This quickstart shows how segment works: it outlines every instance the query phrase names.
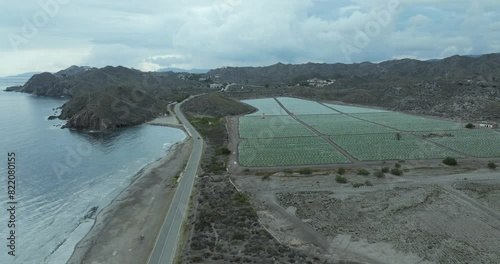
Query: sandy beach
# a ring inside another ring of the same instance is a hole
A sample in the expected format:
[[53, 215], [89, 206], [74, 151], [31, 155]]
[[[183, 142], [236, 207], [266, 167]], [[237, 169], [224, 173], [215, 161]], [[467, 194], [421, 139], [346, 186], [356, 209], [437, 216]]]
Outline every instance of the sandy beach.
[[87, 263], [91, 264], [128, 263], [146, 263], [171, 202], [176, 186], [175, 178], [183, 169], [191, 152], [192, 144], [190, 139], [173, 146], [169, 154], [151, 165], [141, 172], [130, 186], [126, 189], [108, 206], [99, 213], [91, 230], [75, 247], [73, 254], [67, 263], [74, 264]]

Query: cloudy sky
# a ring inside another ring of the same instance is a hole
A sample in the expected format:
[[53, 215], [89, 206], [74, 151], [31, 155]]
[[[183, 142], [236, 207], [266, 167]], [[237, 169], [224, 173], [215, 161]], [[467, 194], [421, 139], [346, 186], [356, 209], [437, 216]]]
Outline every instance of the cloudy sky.
[[0, 6], [0, 26], [3, 37], [0, 42], [0, 76], [32, 71], [56, 71], [75, 64], [100, 67], [108, 65], [122, 65], [148, 71], [166, 67], [206, 69], [227, 66], [257, 66], [277, 63], [344, 62], [380, 61], [407, 57], [421, 59], [440, 58], [457, 54], [476, 54], [500, 52], [500, 2], [496, 0], [269, 0], [100, 0], [24, 0], [20, 1], [1, 1]]

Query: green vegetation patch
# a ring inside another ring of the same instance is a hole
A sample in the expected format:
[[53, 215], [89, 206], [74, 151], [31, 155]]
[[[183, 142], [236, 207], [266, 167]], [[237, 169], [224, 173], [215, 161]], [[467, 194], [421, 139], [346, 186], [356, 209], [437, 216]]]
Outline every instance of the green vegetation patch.
[[347, 163], [350, 161], [324, 140], [317, 137], [306, 137], [304, 138], [285, 138], [263, 139], [254, 139], [242, 141], [239, 146], [239, 160], [241, 165], [250, 167], [294, 166], [307, 165], [317, 165], [343, 163]]
[[398, 113], [392, 112], [387, 113], [375, 113], [357, 114], [353, 114], [353, 116], [376, 123], [394, 128], [399, 130], [412, 132], [419, 131], [427, 131], [432, 132], [432, 131], [455, 130], [459, 130], [464, 129], [464, 124], [444, 121], [433, 119], [414, 116]]
[[281, 97], [277, 98], [287, 109], [287, 110], [296, 115], [311, 115], [332, 114], [340, 114], [340, 113], [316, 102], [293, 98]]
[[389, 160], [395, 160], [430, 159], [443, 158], [448, 156], [457, 157], [455, 153], [440, 148], [436, 145], [430, 142], [425, 141], [409, 134], [402, 134], [400, 140], [397, 140], [395, 134], [373, 134], [369, 135], [340, 135], [334, 137], [331, 139], [356, 158], [362, 161]]
[[452, 136], [450, 137], [438, 137], [429, 139], [433, 141], [470, 156], [485, 158], [490, 158], [500, 157], [500, 133], [492, 130], [481, 130], [477, 129], [473, 130], [456, 131], [450, 132]]
[[257, 99], [247, 100], [241, 101], [258, 109], [258, 111], [247, 116], [262, 116], [264, 113], [266, 116], [271, 115], [288, 115], [278, 103], [272, 98], [268, 98], [264, 99]]
[[372, 109], [368, 108], [356, 107], [344, 105], [326, 104], [327, 106], [331, 107], [340, 112], [349, 114], [364, 113], [382, 113], [391, 112], [386, 110]]
[[288, 137], [292, 137], [315, 136], [315, 134], [290, 116], [266, 116], [265, 118], [259, 117], [251, 117], [247, 116], [239, 118], [239, 130], [241, 138], [265, 138]]
[[297, 117], [298, 118], [322, 133], [328, 135], [356, 134], [388, 133], [392, 132], [396, 133], [396, 131], [389, 128], [364, 121], [345, 115], [302, 115]]

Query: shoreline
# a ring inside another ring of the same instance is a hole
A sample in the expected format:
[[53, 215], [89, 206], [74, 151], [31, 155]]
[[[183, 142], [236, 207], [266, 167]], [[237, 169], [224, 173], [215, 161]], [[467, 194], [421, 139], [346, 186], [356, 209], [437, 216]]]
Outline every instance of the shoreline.
[[[130, 257], [124, 257], [125, 252], [132, 252], [128, 244], [135, 244], [143, 254], [132, 253], [138, 257], [149, 254], [153, 247], [148, 248], [148, 244], [154, 243], [157, 234], [153, 234], [157, 222], [163, 223], [164, 217], [163, 213], [155, 210], [160, 209], [166, 213], [170, 204], [163, 202], [169, 195], [173, 196], [175, 185], [172, 180], [174, 176], [181, 172], [190, 152], [191, 142], [188, 136], [183, 141], [173, 144], [165, 156], [150, 163], [134, 175], [130, 184], [124, 189], [95, 217], [93, 225], [87, 233], [73, 248], [72, 256], [65, 263], [126, 263], [118, 261], [110, 261], [114, 257], [118, 258], [123, 257], [130, 261]], [[117, 232], [113, 229], [123, 230], [123, 224], [114, 224], [120, 222], [124, 222], [128, 225], [135, 225], [135, 229], [128, 232]], [[149, 202], [161, 201], [149, 206], [141, 206], [144, 201], [145, 196], [151, 196]], [[144, 242], [140, 238], [141, 234], [145, 234]], [[146, 218], [132, 223], [137, 218]], [[149, 222], [153, 225], [147, 225], [142, 222]], [[120, 241], [127, 242], [124, 246]], [[165, 207], [167, 205], [166, 210], [159, 207]], [[110, 249], [112, 254], [107, 254]], [[162, 183], [166, 183], [168, 189]], [[129, 214], [129, 217], [122, 217]]]

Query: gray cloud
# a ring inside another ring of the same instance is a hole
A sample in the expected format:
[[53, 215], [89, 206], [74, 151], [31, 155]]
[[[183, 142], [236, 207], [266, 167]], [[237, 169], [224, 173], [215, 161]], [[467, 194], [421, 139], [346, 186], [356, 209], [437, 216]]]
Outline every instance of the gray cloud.
[[[493, 0], [470, 1], [466, 0], [400, 0], [400, 7], [387, 22], [378, 19], [374, 14], [383, 14], [395, 0], [342, 0], [338, 1], [314, 0], [210, 0], [168, 0], [122, 1], [31, 0], [19, 2], [0, 2], [2, 37], [0, 41], [0, 54], [4, 62], [0, 69], [2, 75], [37, 70], [55, 71], [73, 64], [82, 64], [94, 66], [121, 65], [149, 70], [154, 70], [161, 67], [207, 68], [227, 66], [266, 65], [280, 61], [285, 63], [378, 61], [408, 56], [423, 59], [447, 56], [456, 54], [497, 52], [500, 47], [500, 2]], [[43, 18], [43, 13], [47, 14], [47, 23], [36, 23], [36, 18]], [[30, 28], [34, 28], [37, 32], [27, 37]]]

